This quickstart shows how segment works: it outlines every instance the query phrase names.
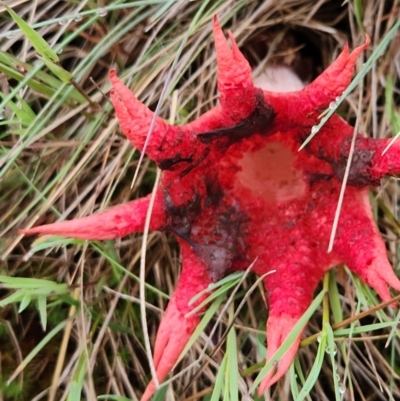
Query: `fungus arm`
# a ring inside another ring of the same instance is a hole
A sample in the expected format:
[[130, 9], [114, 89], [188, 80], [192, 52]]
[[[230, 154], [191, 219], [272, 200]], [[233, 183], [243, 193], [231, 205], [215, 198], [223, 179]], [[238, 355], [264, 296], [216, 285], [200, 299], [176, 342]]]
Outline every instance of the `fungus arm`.
[[[305, 254], [299, 254], [289, 260], [280, 261], [274, 268], [277, 271], [267, 276], [264, 280], [269, 308], [269, 313], [266, 330], [267, 338], [267, 361], [271, 358], [282, 344], [294, 326], [311, 304], [316, 286], [322, 278], [324, 270], [315, 265], [313, 260], [306, 255], [307, 250]], [[277, 369], [270, 371], [262, 381], [259, 387], [259, 395], [261, 396], [265, 390], [280, 379], [287, 371], [295, 356], [301, 340], [301, 334], [282, 358], [277, 363]], [[303, 249], [310, 249], [308, 244], [304, 241]]]
[[370, 40], [368, 35], [364, 44], [356, 48], [350, 53], [347, 44], [336, 60], [319, 76], [312, 82], [299, 91], [281, 94], [272, 92], [264, 91], [264, 96], [265, 100], [276, 112], [275, 129], [279, 131], [284, 131], [291, 127], [296, 128], [301, 136], [307, 135], [303, 138], [298, 138], [303, 141], [310, 133], [313, 126], [319, 123], [319, 115], [330, 106], [331, 102], [335, 102], [337, 97], [340, 97], [345, 89], [349, 86], [354, 70], [357, 59], [364, 50], [368, 47]]
[[[101, 240], [112, 239], [125, 236], [134, 232], [142, 232], [144, 228], [146, 216], [150, 201], [150, 196], [116, 206], [106, 211], [67, 221], [52, 223], [28, 229], [21, 229], [20, 232], [27, 235], [36, 234], [47, 235], [45, 234], [59, 235], [76, 238], [91, 240]], [[155, 200], [150, 223], [150, 230], [162, 229], [165, 219], [163, 207], [162, 194], [158, 190]]]
[[[199, 258], [195, 254], [191, 246], [182, 240], [180, 240], [180, 245], [182, 257], [182, 270], [177, 287], [168, 305], [158, 330], [154, 351], [154, 363], [159, 381], [161, 381], [169, 374], [198, 324], [200, 320], [199, 312], [188, 316], [186, 315], [204, 300], [204, 296], [197, 300], [191, 305], [190, 300], [209, 286], [211, 280], [207, 272], [205, 263]], [[140, 401], [148, 401], [152, 396], [156, 389], [153, 381], [149, 383]]]
[[[386, 247], [374, 222], [369, 201], [368, 189], [356, 192], [353, 188], [347, 188], [347, 192], [342, 209], [333, 249], [341, 258], [352, 271], [359, 275], [362, 281], [375, 289], [381, 298], [385, 301], [392, 299], [387, 286], [389, 286], [400, 291], [400, 281], [396, 276], [387, 258]], [[358, 207], [361, 204], [363, 208]]]

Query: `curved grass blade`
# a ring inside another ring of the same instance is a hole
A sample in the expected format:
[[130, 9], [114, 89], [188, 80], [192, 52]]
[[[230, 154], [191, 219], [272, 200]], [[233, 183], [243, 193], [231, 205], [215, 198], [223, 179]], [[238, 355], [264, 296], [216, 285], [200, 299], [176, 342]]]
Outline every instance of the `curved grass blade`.
[[3, 3], [4, 6], [7, 10], [10, 15], [22, 31], [32, 44], [36, 51], [45, 59], [53, 63], [59, 62], [59, 58], [57, 54], [39, 34], [28, 24], [21, 18], [10, 8]]

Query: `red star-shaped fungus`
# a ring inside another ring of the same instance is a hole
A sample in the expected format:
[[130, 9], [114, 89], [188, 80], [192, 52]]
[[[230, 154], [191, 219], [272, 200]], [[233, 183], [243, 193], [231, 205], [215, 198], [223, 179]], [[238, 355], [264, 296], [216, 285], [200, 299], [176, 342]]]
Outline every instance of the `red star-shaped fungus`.
[[[229, 46], [215, 17], [213, 26], [218, 66], [218, 85], [220, 104], [196, 120], [184, 126], [170, 126], [158, 117], [146, 150], [147, 154], [163, 171], [151, 219], [150, 229], [172, 232], [179, 241], [182, 257], [182, 272], [175, 292], [162, 319], [155, 345], [154, 362], [159, 380], [163, 380], [172, 368], [199, 321], [199, 315], [184, 316], [200, 302], [189, 305], [189, 301], [202, 290], [231, 271], [244, 270], [256, 259], [253, 269], [259, 275], [275, 270], [264, 279], [269, 309], [267, 328], [268, 355], [272, 356], [311, 302], [314, 290], [326, 271], [342, 261], [385, 300], [390, 299], [388, 285], [400, 291], [400, 283], [387, 259], [385, 246], [373, 220], [368, 199], [368, 186], [377, 185], [382, 176], [400, 173], [400, 146], [395, 144], [382, 156], [388, 141], [357, 136], [354, 154], [332, 253], [327, 251], [335, 212], [354, 129], [338, 116], [333, 115], [313, 140], [299, 153], [299, 147], [319, 120], [318, 116], [339, 96], [349, 84], [357, 57], [368, 46], [369, 41], [349, 53], [347, 46], [332, 65], [310, 84], [300, 91], [282, 94], [263, 91], [253, 85], [250, 65], [239, 50], [231, 33]], [[143, 230], [149, 201], [146, 197], [88, 217], [38, 227], [21, 231], [27, 234], [55, 234], [87, 239], [110, 239]], [[135, 147], [142, 151], [153, 115], [117, 78], [112, 70], [109, 76], [114, 87], [111, 96], [122, 130]], [[277, 381], [287, 370], [294, 357], [300, 341], [300, 337], [279, 362], [277, 370], [268, 374], [260, 385], [260, 392]], [[141, 399], [148, 400], [156, 389], [152, 382]]]

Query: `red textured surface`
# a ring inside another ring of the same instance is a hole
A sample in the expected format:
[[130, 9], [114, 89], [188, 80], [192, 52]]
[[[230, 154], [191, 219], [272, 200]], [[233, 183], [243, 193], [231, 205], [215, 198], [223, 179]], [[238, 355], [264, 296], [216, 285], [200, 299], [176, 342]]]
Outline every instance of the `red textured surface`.
[[[187, 303], [197, 293], [232, 270], [243, 270], [256, 260], [253, 270], [260, 275], [275, 270], [264, 279], [269, 309], [267, 328], [268, 357], [272, 355], [282, 343], [293, 326], [310, 304], [315, 288], [325, 272], [339, 262], [343, 262], [385, 300], [390, 299], [388, 286], [400, 291], [400, 283], [387, 259], [385, 246], [373, 220], [368, 199], [368, 186], [377, 185], [384, 175], [400, 173], [400, 151], [397, 143], [383, 156], [381, 155], [389, 140], [376, 140], [358, 136], [333, 250], [327, 253], [329, 239], [354, 129], [335, 114], [302, 152], [297, 150], [319, 120], [318, 116], [349, 85], [357, 57], [368, 45], [370, 40], [350, 53], [346, 47], [335, 62], [313, 82], [301, 91], [281, 94], [262, 91], [253, 86], [250, 66], [239, 51], [232, 35], [230, 48], [215, 18], [213, 27], [217, 54], [220, 104], [198, 119], [184, 126], [170, 126], [158, 117], [146, 153], [164, 170], [158, 190], [151, 228], [174, 233], [179, 239], [182, 256], [182, 275], [162, 321], [156, 342], [154, 360], [160, 381], [169, 373], [198, 322], [198, 315], [184, 316], [194, 306]], [[148, 200], [142, 199], [91, 217], [24, 230], [25, 233], [56, 233], [83, 238], [104, 239], [143, 229]], [[114, 87], [111, 96], [122, 129], [133, 145], [142, 150], [153, 114], [117, 79], [115, 72], [111, 70], [110, 77]], [[259, 393], [275, 382], [286, 372], [297, 350], [300, 338], [279, 363], [277, 372], [269, 374], [262, 382]], [[151, 383], [141, 400], [148, 400], [155, 389]]]
[[[62, 222], [39, 226], [27, 230], [21, 229], [20, 232], [26, 234], [51, 234], [75, 237], [83, 239], [100, 240], [112, 239], [125, 236], [131, 233], [144, 230], [146, 215], [150, 201], [150, 194], [149, 196], [117, 206], [106, 211], [66, 222]], [[165, 219], [164, 211], [160, 192], [157, 195], [150, 222], [150, 230], [158, 230], [162, 225]]]

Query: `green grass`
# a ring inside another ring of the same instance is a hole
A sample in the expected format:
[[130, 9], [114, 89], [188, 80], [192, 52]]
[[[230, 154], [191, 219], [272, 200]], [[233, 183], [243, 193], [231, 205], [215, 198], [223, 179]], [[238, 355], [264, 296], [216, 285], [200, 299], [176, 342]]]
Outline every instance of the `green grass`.
[[[174, 115], [176, 124], [191, 121], [216, 103], [216, 66], [211, 31], [212, 15], [217, 14], [222, 24], [233, 31], [241, 47], [253, 47], [250, 53], [279, 63], [295, 47], [290, 40], [280, 42], [280, 31], [289, 29], [299, 45], [319, 49], [313, 60], [312, 77], [329, 64], [348, 38], [351, 48], [362, 43], [364, 30], [374, 41], [350, 87], [341, 98], [340, 114], [352, 122], [360, 115], [360, 129], [376, 137], [395, 137], [399, 132], [399, 61], [396, 43], [399, 24], [396, 9], [400, 4], [382, 5], [373, 0], [349, 1], [341, 9], [334, 0], [315, 4], [306, 0], [277, 2], [245, 1], [80, 1], [49, 2], [7, 1], [20, 20], [15, 21], [0, 3], [0, 33], [0, 259], [0, 392], [5, 400], [137, 400], [151, 378], [145, 344], [153, 344], [159, 322], [179, 275], [179, 252], [173, 239], [163, 234], [137, 235], [115, 241], [91, 242], [55, 237], [37, 239], [25, 238], [17, 232], [19, 228], [82, 216], [150, 193], [157, 174], [154, 164], [140, 157], [122, 135], [107, 95], [110, 89], [108, 70], [115, 67], [137, 97], [167, 119]], [[305, 323], [310, 320], [297, 358], [287, 376], [291, 383], [282, 381], [270, 391], [271, 400], [400, 399], [399, 312], [379, 303], [378, 296], [342, 267], [327, 274], [313, 304], [273, 358], [279, 359], [290, 346]], [[179, 399], [210, 401], [243, 399], [249, 395], [256, 400], [255, 387], [274, 362], [265, 363], [265, 325], [267, 314], [262, 286], [251, 274], [234, 274], [218, 282], [207, 300], [209, 308], [181, 356], [178, 367], [154, 399]], [[388, 179], [371, 195], [377, 220], [394, 266], [398, 264], [399, 211], [397, 179]], [[262, 55], [255, 54], [260, 41], [275, 42], [277, 47]], [[141, 308], [146, 310], [148, 338], [141, 325]], [[147, 251], [140, 271], [143, 237]], [[365, 99], [357, 110], [357, 98]], [[321, 120], [322, 125], [329, 115], [330, 109]], [[147, 303], [140, 297], [140, 285]]]

